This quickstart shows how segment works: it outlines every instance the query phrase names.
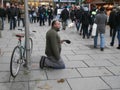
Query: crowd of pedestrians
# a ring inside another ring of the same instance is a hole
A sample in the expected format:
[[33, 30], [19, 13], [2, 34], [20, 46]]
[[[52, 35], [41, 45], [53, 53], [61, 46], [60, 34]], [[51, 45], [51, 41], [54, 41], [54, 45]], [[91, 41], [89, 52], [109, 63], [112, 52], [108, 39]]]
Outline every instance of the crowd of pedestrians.
[[[33, 6], [29, 6], [28, 14], [29, 16], [29, 20], [31, 24], [34, 23], [39, 23], [39, 26], [44, 26], [47, 21], [49, 26], [50, 26], [53, 19], [58, 19], [62, 24], [62, 30], [66, 30], [66, 28], [68, 24], [68, 21], [70, 18], [71, 22], [75, 23], [76, 30], [77, 30], [80, 35], [82, 35], [83, 40], [84, 39], [87, 38], [88, 40], [91, 36], [92, 38], [91, 31], [92, 33], [93, 24], [96, 23], [97, 25], [96, 37], [95, 35], [94, 38], [94, 48], [97, 48], [97, 42], [98, 34], [100, 34], [100, 50], [103, 51], [105, 46], [105, 28], [107, 24], [110, 26], [110, 34], [111, 40], [110, 45], [113, 47], [116, 34], [117, 34], [118, 41], [118, 45], [117, 49], [120, 49], [120, 7], [114, 7], [110, 14], [109, 19], [107, 19], [107, 16], [105, 12], [105, 8], [101, 6], [101, 8], [97, 8], [96, 6], [92, 6], [90, 11], [88, 8], [89, 7], [85, 7], [77, 5], [72, 5], [70, 6], [66, 4], [62, 4], [64, 5], [57, 5], [53, 8], [50, 4], [49, 6], [41, 5], [37, 7]], [[10, 6], [6, 6], [5, 8], [1, 6], [0, 7], [0, 18], [2, 22], [2, 28], [0, 29], [4, 30], [5, 25], [4, 24], [5, 19], [8, 19], [9, 27], [10, 30], [14, 30], [16, 27], [23, 26], [24, 28], [25, 24], [24, 13], [25, 13], [24, 9], [24, 5], [14, 3], [16, 4], [10, 4]], [[58, 13], [58, 9], [62, 9], [62, 10], [59, 15]]]

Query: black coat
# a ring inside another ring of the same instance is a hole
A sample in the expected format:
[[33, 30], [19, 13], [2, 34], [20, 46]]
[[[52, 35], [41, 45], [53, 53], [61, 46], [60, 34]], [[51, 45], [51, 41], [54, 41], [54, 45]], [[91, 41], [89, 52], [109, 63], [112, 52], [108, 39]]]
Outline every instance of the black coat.
[[69, 11], [65, 8], [61, 13], [60, 17], [63, 21], [67, 21], [65, 20], [69, 19]]
[[116, 15], [116, 11], [112, 11], [110, 14], [108, 24], [109, 24], [111, 28], [115, 28], [116, 24], [116, 19], [115, 21]]
[[1, 8], [0, 9], [0, 17], [5, 17], [6, 16], [5, 13], [6, 15], [5, 9]]
[[82, 11], [80, 10], [76, 10], [75, 13], [75, 18], [81, 21], [82, 17]]
[[116, 14], [116, 25], [120, 27], [120, 12], [119, 10]]

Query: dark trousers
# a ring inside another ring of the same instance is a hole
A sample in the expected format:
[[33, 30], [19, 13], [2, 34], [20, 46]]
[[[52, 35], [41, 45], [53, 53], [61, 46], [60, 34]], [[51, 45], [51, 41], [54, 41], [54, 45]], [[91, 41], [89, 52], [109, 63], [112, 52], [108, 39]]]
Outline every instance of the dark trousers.
[[117, 30], [115, 29], [117, 28], [113, 29], [113, 31], [111, 43], [112, 47], [114, 44], [114, 42]]
[[45, 23], [44, 19], [40, 19], [39, 23], [41, 27], [42, 24], [45, 25]]
[[51, 24], [51, 19], [52, 21], [51, 16], [48, 17], [48, 21], [49, 27]]
[[110, 37], [112, 37], [114, 29], [113, 27], [110, 27]]
[[83, 25], [83, 37], [84, 39], [86, 35], [88, 39], [89, 38], [88, 29], [88, 25]]
[[16, 23], [15, 18], [10, 18], [10, 30], [15, 29], [15, 27]]
[[24, 18], [19, 18], [18, 21], [18, 26], [20, 26], [20, 21], [22, 21], [23, 27], [25, 26], [25, 22]]

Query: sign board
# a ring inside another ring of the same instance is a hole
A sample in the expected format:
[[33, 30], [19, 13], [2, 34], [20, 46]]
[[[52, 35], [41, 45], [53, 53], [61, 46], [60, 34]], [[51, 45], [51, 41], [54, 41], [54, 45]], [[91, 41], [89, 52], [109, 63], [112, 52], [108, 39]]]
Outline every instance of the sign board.
[[76, 2], [76, 0], [60, 0], [60, 2]]
[[63, 9], [57, 9], [57, 15], [60, 15]]
[[54, 0], [54, 2], [58, 2], [60, 0]]

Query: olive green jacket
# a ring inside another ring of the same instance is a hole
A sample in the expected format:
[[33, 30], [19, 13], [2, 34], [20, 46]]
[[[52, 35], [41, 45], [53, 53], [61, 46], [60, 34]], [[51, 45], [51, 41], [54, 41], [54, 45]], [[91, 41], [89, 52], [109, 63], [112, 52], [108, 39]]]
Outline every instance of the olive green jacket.
[[56, 59], [57, 60], [61, 59], [60, 58], [61, 48], [60, 38], [58, 34], [56, 29], [55, 28], [51, 28], [46, 34], [46, 48], [45, 53], [48, 57], [52, 57]]

